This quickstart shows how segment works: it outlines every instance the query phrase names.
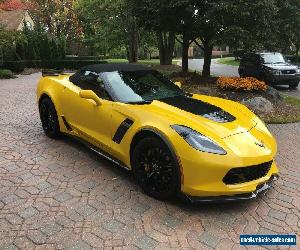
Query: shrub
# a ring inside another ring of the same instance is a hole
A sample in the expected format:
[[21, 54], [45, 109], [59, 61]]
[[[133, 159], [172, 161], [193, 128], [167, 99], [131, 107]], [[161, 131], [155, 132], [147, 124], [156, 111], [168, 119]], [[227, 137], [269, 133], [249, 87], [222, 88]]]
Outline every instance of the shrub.
[[4, 69], [0, 69], [0, 79], [7, 79], [14, 78], [14, 75], [12, 71], [10, 70]]
[[262, 81], [257, 80], [256, 78], [250, 77], [245, 78], [233, 77], [219, 77], [217, 81], [217, 86], [221, 88], [222, 89], [236, 90], [253, 91], [266, 91], [267, 87], [266, 83]]
[[6, 68], [12, 71], [17, 73], [21, 72], [26, 68], [46, 68], [51, 69], [60, 68], [65, 69], [76, 70], [88, 65], [97, 64], [103, 64], [107, 63], [107, 61], [95, 60], [25, 60], [21, 61], [5, 61], [3, 64], [3, 68]]
[[48, 68], [52, 69], [57, 68], [67, 69], [76, 70], [88, 65], [97, 64], [103, 64], [107, 63], [106, 61], [92, 60], [49, 60], [47, 61], [40, 61], [40, 65], [36, 68]]
[[3, 68], [5, 68], [17, 73], [19, 73], [23, 71], [26, 66], [25, 63], [25, 61], [4, 61], [3, 64]]

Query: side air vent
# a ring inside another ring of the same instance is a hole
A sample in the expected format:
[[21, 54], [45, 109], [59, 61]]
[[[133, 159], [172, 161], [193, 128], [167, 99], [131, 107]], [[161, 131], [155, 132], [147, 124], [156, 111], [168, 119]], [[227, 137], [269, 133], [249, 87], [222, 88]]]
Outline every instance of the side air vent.
[[133, 125], [133, 121], [129, 119], [127, 119], [123, 121], [120, 125], [115, 134], [113, 138], [113, 141], [119, 144], [120, 144], [122, 140], [129, 128]]
[[62, 119], [66, 128], [68, 129], [66, 130], [72, 131], [73, 130], [71, 126], [69, 124], [64, 116], [62, 116]]
[[220, 110], [221, 111], [211, 112], [213, 113], [204, 114], [203, 117], [204, 117], [211, 120], [216, 122], [223, 123], [231, 122], [235, 120], [235, 117], [234, 117], [230, 114], [224, 111]]

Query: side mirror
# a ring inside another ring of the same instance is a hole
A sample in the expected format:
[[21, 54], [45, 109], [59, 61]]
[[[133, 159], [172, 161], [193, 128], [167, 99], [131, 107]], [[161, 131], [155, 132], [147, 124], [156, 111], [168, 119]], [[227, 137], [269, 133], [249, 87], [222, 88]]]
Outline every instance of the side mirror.
[[180, 88], [182, 88], [182, 83], [180, 82], [175, 82], [175, 85], [179, 87]]
[[97, 106], [101, 106], [102, 105], [101, 100], [92, 90], [83, 90], [79, 92], [79, 96], [84, 99], [87, 99], [95, 101], [95, 102]]

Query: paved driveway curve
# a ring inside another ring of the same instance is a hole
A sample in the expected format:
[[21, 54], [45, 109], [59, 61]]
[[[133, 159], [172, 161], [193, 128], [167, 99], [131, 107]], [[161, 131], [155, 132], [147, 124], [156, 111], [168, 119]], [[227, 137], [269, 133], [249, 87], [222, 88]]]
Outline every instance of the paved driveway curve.
[[[217, 76], [239, 76], [238, 69], [238, 67], [234, 66], [226, 65], [217, 63], [218, 59], [213, 59], [211, 65], [211, 74]], [[189, 67], [191, 70], [202, 71], [203, 67], [204, 61], [203, 59], [190, 59], [189, 62]]]
[[39, 120], [37, 107], [35, 101], [35, 89], [39, 73], [12, 80], [0, 80], [0, 249], [73, 249], [235, 249], [245, 249], [239, 246], [239, 235], [243, 233], [249, 234], [264, 233], [296, 233], [300, 237], [300, 200], [299, 196], [300, 186], [300, 124], [280, 125], [271, 125], [270, 129], [278, 139], [279, 149], [277, 160], [281, 170], [281, 178], [266, 195], [253, 201], [220, 205], [205, 205], [189, 206], [176, 201], [170, 202], [161, 202], [144, 195], [134, 182], [130, 174], [116, 167], [112, 163], [100, 158], [81, 145], [67, 138], [52, 141], [44, 136]]

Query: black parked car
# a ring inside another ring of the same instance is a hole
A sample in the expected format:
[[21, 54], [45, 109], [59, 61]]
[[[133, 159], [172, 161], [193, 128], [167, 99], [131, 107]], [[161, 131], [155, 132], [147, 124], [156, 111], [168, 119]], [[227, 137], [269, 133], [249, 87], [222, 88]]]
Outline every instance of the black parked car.
[[266, 53], [248, 53], [243, 56], [240, 65], [239, 69], [239, 73], [241, 77], [254, 77], [260, 80], [264, 80], [267, 84], [272, 86], [277, 85], [289, 85], [290, 88], [297, 88], [299, 84], [300, 78], [300, 69], [296, 66], [291, 64], [285, 60], [281, 53], [273, 53], [270, 52]]

